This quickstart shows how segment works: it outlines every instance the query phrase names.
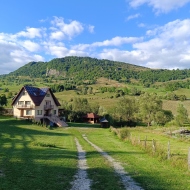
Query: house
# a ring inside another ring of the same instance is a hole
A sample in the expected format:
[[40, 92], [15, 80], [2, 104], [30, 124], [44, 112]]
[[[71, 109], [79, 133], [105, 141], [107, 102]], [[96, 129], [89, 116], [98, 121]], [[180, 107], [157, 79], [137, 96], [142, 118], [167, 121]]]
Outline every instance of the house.
[[94, 113], [87, 113], [87, 114], [83, 116], [83, 118], [84, 122], [91, 123], [91, 124], [98, 123], [99, 123], [99, 116]]
[[13, 109], [13, 116], [19, 118], [30, 118], [35, 120], [36, 121], [49, 120], [49, 122], [51, 122], [55, 123], [60, 126], [67, 125], [67, 124], [60, 120], [58, 116], [58, 106], [60, 106], [60, 104], [50, 88], [40, 88], [29, 86], [24, 86], [14, 98], [12, 103]]

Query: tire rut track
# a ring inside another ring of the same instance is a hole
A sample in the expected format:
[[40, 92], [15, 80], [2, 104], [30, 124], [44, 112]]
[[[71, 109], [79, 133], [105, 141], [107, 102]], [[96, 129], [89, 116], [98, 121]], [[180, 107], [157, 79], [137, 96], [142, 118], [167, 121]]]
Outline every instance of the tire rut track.
[[78, 155], [78, 170], [75, 176], [75, 179], [72, 183], [71, 181], [72, 186], [71, 190], [90, 190], [91, 181], [88, 177], [87, 175], [87, 171], [86, 170], [88, 169], [86, 157], [86, 153], [82, 148], [82, 147], [77, 139], [78, 138], [75, 138], [75, 142], [77, 147]]
[[110, 156], [100, 148], [94, 144], [90, 141], [88, 139], [84, 134], [83, 137], [92, 147], [93, 147], [104, 157], [109, 161], [114, 168], [114, 169], [118, 176], [119, 175], [126, 190], [143, 190], [143, 188], [142, 188], [129, 176], [127, 172], [125, 172], [123, 167], [122, 166], [120, 162], [117, 162]]

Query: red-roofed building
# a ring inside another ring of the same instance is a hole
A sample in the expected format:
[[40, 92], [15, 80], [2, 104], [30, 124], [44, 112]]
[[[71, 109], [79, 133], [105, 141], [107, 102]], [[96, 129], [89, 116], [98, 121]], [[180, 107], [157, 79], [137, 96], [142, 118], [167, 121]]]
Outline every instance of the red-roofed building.
[[100, 118], [97, 114], [93, 113], [87, 113], [87, 114], [83, 116], [83, 118], [84, 122], [91, 123], [91, 124], [98, 123], [99, 123], [99, 118]]

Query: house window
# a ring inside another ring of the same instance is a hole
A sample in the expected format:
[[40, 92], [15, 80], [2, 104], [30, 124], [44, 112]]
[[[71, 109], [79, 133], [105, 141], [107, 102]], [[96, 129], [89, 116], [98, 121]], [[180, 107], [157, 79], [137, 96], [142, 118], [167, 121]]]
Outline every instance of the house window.
[[25, 101], [25, 105], [31, 105], [31, 101]]
[[32, 115], [32, 110], [26, 110], [26, 115]]
[[42, 110], [37, 110], [37, 115], [42, 115]]
[[50, 97], [50, 94], [48, 93], [47, 92], [46, 97]]
[[27, 95], [27, 92], [25, 91], [23, 91], [23, 95]]
[[54, 109], [53, 114], [56, 115], [56, 110], [55, 111]]
[[24, 105], [24, 101], [18, 101], [18, 105]]

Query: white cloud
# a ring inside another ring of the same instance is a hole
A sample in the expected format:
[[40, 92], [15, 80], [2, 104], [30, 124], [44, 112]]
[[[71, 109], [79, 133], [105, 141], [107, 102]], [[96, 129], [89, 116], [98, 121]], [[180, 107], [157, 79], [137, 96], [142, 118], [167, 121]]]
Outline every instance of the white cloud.
[[26, 28], [26, 31], [22, 31], [17, 33], [16, 36], [17, 37], [34, 38], [37, 38], [35, 37], [41, 38], [42, 36], [43, 29], [37, 28], [28, 28], [30, 27]]
[[138, 27], [142, 28], [146, 27], [146, 24], [142, 23], [141, 23], [137, 25], [139, 26]]
[[42, 61], [44, 60], [42, 56], [38, 55], [31, 55], [27, 53], [27, 52], [23, 50], [18, 46], [16, 44], [10, 43], [4, 43], [0, 42], [0, 64], [0, 74], [6, 74], [10, 73], [10, 72], [15, 70], [27, 63], [31, 61]]
[[84, 29], [81, 23], [77, 21], [70, 21], [70, 23], [68, 24], [65, 23], [63, 18], [61, 18], [55, 17], [53, 21], [50, 23], [52, 23], [54, 27], [53, 29], [52, 27], [53, 31], [50, 36], [51, 39], [60, 40], [64, 39], [66, 38], [71, 39], [75, 36], [81, 33]]
[[186, 4], [190, 2], [190, 0], [130, 0], [130, 5], [135, 8], [136, 7], [138, 7], [144, 4], [148, 4], [148, 5], [153, 7], [154, 11], [155, 9], [157, 13], [163, 12], [164, 13], [170, 12], [171, 10], [176, 9], [182, 7]]
[[[34, 54], [30, 54], [30, 52], [34, 52], [38, 50], [39, 50], [40, 46], [36, 43], [29, 40], [27, 40], [22, 41], [21, 38], [20, 40], [21, 35], [13, 34], [0, 33], [0, 74], [6, 74], [12, 71], [17, 69], [27, 63], [31, 61], [42, 61], [45, 59], [40, 55]], [[37, 33], [34, 36], [34, 33], [29, 30], [31, 32], [30, 35], [29, 35], [25, 35], [25, 39], [28, 36], [29, 39], [33, 36], [34, 37]]]
[[131, 51], [121, 51], [117, 49], [106, 49], [101, 53], [99, 54], [100, 58], [105, 58], [114, 60], [118, 60], [148, 67], [153, 68], [161, 68], [174, 69], [178, 68], [180, 69], [189, 67], [190, 55], [189, 57], [190, 51], [190, 33], [187, 31], [190, 31], [190, 18], [185, 20], [176, 20], [165, 25], [161, 27], [158, 27], [151, 31], [147, 32], [148, 36], [147, 40], [142, 42], [134, 43], [133, 46], [134, 49]]
[[120, 46], [124, 44], [130, 44], [140, 41], [142, 41], [142, 39], [140, 36], [139, 38], [135, 37], [123, 37], [117, 36], [111, 39], [112, 40], [107, 40], [100, 42], [95, 42], [91, 44], [81, 44], [73, 46], [72, 48], [78, 50], [76, 49], [80, 50], [84, 50], [83, 51], [87, 49], [93, 50], [98, 47], [113, 46]]
[[132, 19], [134, 19], [140, 17], [140, 16], [139, 12], [138, 14], [136, 14], [128, 16], [126, 20], [128, 21]]
[[[84, 29], [88, 30], [90, 33], [94, 33], [94, 26], [90, 25], [84, 25], [76, 20], [66, 23], [63, 18], [54, 17], [50, 24], [50, 27], [44, 28], [40, 28], [28, 27], [24, 30], [13, 34], [4, 33], [0, 33], [0, 74], [7, 73], [16, 69], [31, 61], [44, 61], [44, 58], [40, 55], [36, 53], [39, 52], [43, 53], [44, 50], [47, 55], [57, 57], [62, 57], [71, 55], [86, 56], [89, 54], [81, 50], [77, 50], [72, 48], [67, 42], [83, 32]], [[68, 45], [62, 43], [63, 38]], [[39, 21], [44, 23], [44, 20]]]
[[144, 36], [140, 37], [116, 36], [112, 38], [94, 42], [89, 44], [75, 43], [72, 39], [77, 35], [81, 34], [85, 30], [93, 34], [94, 30], [94, 26], [89, 25], [85, 25], [77, 21], [70, 21], [66, 24], [63, 18], [55, 17], [48, 28], [29, 28], [15, 34], [0, 33], [0, 74], [7, 73], [16, 69], [31, 61], [44, 61], [44, 58], [38, 53], [40, 52], [45, 54], [52, 58], [56, 57], [75, 56], [88, 56], [100, 58], [126, 62], [147, 67], [156, 68], [167, 68], [171, 69], [176, 68], [188, 68], [190, 60], [190, 19], [181, 20], [177, 20], [168, 23], [162, 26], [155, 26], [154, 29], [147, 31]]
[[22, 46], [29, 51], [32, 52], [38, 51], [40, 48], [39, 44], [36, 43], [29, 40], [24, 41], [22, 42]]
[[91, 25], [90, 26], [89, 24], [88, 29], [90, 33], [94, 33], [94, 29], [95, 27]]
[[44, 43], [44, 48], [46, 49], [46, 53], [58, 58], [68, 56], [88, 56], [89, 54], [87, 52], [80, 50], [73, 49], [72, 47], [70, 48], [66, 47], [64, 43], [59, 43], [51, 42], [47, 42], [49, 43]]
[[64, 32], [60, 31], [54, 31], [56, 32], [52, 32], [50, 36], [51, 39], [57, 40], [61, 40], [65, 38], [65, 36]]

